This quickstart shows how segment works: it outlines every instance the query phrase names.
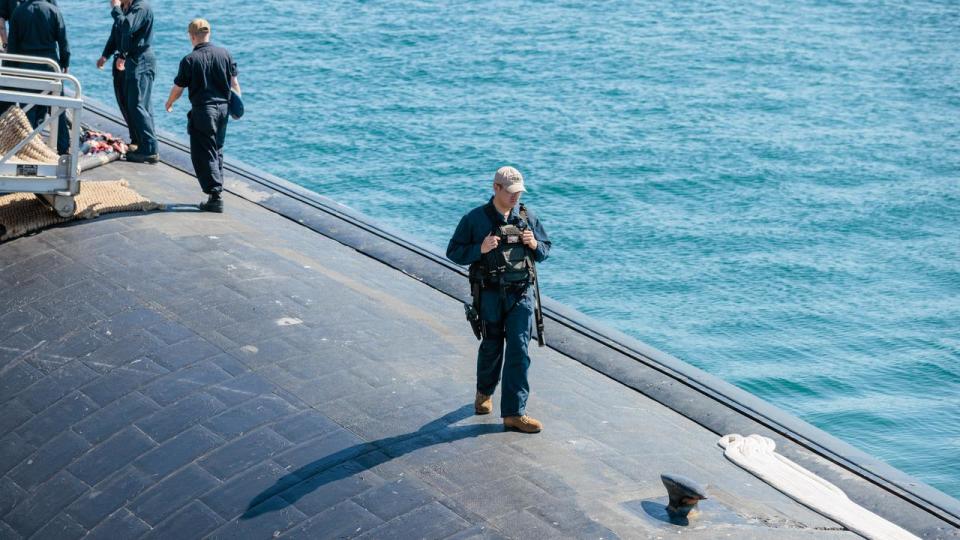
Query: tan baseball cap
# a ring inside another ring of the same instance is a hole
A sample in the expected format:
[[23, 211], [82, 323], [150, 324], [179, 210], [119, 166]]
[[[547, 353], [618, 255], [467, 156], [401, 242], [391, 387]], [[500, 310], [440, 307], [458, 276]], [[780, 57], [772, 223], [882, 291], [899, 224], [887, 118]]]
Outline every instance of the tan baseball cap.
[[206, 20], [202, 18], [196, 18], [191, 21], [188, 26], [188, 31], [190, 34], [195, 36], [208, 33], [211, 31], [210, 23]]
[[504, 166], [497, 170], [494, 179], [494, 183], [503, 186], [509, 193], [526, 192], [522, 174], [516, 168], [509, 166]]

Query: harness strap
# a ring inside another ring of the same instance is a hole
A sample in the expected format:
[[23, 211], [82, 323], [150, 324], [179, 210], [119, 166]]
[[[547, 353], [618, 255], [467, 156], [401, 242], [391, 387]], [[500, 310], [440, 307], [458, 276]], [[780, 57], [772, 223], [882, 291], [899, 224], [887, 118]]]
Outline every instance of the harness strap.
[[[503, 277], [498, 272], [495, 283], [491, 283], [492, 287], [485, 287], [490, 282], [484, 279], [481, 288], [495, 288], [499, 295], [500, 318], [497, 322], [483, 321], [484, 338], [502, 338], [505, 334], [505, 327], [506, 318], [519, 303], [527, 292], [532, 282], [533, 274], [516, 292], [516, 298], [508, 309], [503, 309], [506, 303], [507, 290], [509, 286], [503, 282]], [[491, 234], [499, 234], [501, 216], [490, 200], [484, 207], [484, 212], [491, 224]], [[528, 223], [528, 215], [525, 207], [521, 202], [519, 206], [518, 215], [523, 221]], [[526, 249], [526, 264], [528, 269], [532, 268], [532, 262], [529, 251]], [[484, 261], [480, 261], [480, 265], [485, 267]]]

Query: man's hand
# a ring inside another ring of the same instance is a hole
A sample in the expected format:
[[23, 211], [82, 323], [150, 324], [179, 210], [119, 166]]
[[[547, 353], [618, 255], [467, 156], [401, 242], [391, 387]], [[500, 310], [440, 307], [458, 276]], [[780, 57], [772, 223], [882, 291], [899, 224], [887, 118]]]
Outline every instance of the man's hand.
[[175, 101], [169, 100], [165, 103], [165, 108], [166, 112], [171, 113], [173, 112], [174, 102]]
[[489, 235], [483, 241], [481, 245], [481, 254], [485, 254], [498, 247], [500, 239], [499, 236]]
[[110, 3], [111, 9], [115, 7], [119, 7], [122, 5], [121, 4], [120, 0], [110, 0]]
[[125, 71], [125, 60], [123, 57], [119, 57], [116, 61], [116, 67], [118, 71]]
[[108, 60], [106, 57], [102, 56], [96, 62], [97, 69], [103, 69], [104, 66]]
[[535, 237], [532, 230], [527, 229], [522, 232], [522, 241], [528, 248], [532, 250], [536, 250], [538, 246], [538, 242]]

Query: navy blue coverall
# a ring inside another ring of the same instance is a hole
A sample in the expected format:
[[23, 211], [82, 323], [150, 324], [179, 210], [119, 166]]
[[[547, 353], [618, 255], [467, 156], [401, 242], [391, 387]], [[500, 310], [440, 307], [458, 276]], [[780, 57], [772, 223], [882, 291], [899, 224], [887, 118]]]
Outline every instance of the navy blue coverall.
[[151, 102], [152, 88], [156, 73], [156, 58], [151, 47], [152, 43], [154, 19], [152, 8], [146, 0], [133, 0], [126, 12], [119, 6], [114, 6], [111, 13], [117, 26], [118, 38], [117, 48], [121, 56], [125, 58], [124, 85], [127, 104], [127, 118], [134, 136], [131, 137], [138, 146], [136, 153], [149, 156], [158, 154], [158, 150]]
[[[526, 403], [529, 393], [529, 384], [527, 374], [530, 363], [528, 345], [532, 335], [534, 308], [534, 294], [530, 286], [518, 289], [508, 290], [502, 297], [498, 288], [485, 288], [481, 290], [480, 317], [488, 327], [503, 328], [503, 336], [488, 335], [483, 338], [479, 347], [477, 362], [477, 390], [484, 395], [492, 395], [502, 376], [501, 417], [524, 416]], [[483, 205], [472, 210], [462, 218], [448, 244], [446, 255], [453, 262], [463, 265], [469, 265], [481, 260], [481, 243], [495, 228], [508, 223], [516, 225], [521, 221], [517, 207], [512, 209], [506, 221], [498, 211], [499, 223], [492, 223]], [[527, 209], [528, 225], [538, 242], [537, 250], [533, 254], [534, 261], [541, 262], [547, 259], [551, 248], [551, 242], [535, 214]], [[486, 204], [493, 205], [492, 199]]]
[[[4, 19], [9, 39], [10, 28], [11, 24], [10, 23], [13, 13], [17, 7], [25, 1], [23, 0], [0, 0], [0, 19]], [[0, 114], [6, 111], [12, 104], [8, 102], [0, 102]], [[57, 5], [56, 0], [47, 0], [52, 4]]]
[[125, 82], [125, 72], [118, 69], [116, 61], [120, 58], [119, 51], [120, 24], [115, 20], [111, 28], [111, 32], [105, 45], [101, 56], [108, 59], [111, 65], [112, 77], [114, 93], [121, 113], [128, 128], [131, 144], [135, 144], [139, 146], [136, 138], [136, 134], [130, 122], [126, 93]]
[[[15, 54], [43, 57], [55, 60], [63, 71], [69, 68], [70, 52], [64, 21], [57, 5], [47, 0], [25, 0], [16, 7], [11, 15], [8, 39], [8, 53]], [[69, 132], [65, 115], [60, 116], [58, 132], [58, 153], [65, 154], [69, 149]], [[35, 106], [26, 113], [32, 126], [37, 127], [48, 116], [49, 107]], [[27, 64], [13, 63], [15, 67], [52, 72], [52, 68], [35, 64]]]
[[238, 75], [237, 64], [226, 49], [208, 42], [196, 45], [193, 51], [181, 60], [174, 84], [179, 87], [188, 89], [192, 108], [188, 114], [188, 131], [190, 138], [191, 159], [199, 182], [204, 193], [218, 195], [222, 190], [223, 164], [223, 149], [229, 115], [228, 108], [232, 78]]

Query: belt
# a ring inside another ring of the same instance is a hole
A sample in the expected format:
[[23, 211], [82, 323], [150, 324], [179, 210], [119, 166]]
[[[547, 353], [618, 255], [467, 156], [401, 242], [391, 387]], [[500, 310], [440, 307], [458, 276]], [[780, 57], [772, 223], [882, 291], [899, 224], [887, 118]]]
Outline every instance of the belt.
[[[529, 288], [530, 282], [526, 281], [524, 282], [511, 282], [503, 284], [503, 289], [508, 292], [519, 292]], [[482, 287], [482, 290], [500, 292], [500, 285], [497, 283], [491, 283], [485, 282]]]
[[137, 58], [144, 55], [148, 52], [152, 52], [151, 46], [145, 46], [147, 47], [133, 49], [127, 53], [127, 58]]

